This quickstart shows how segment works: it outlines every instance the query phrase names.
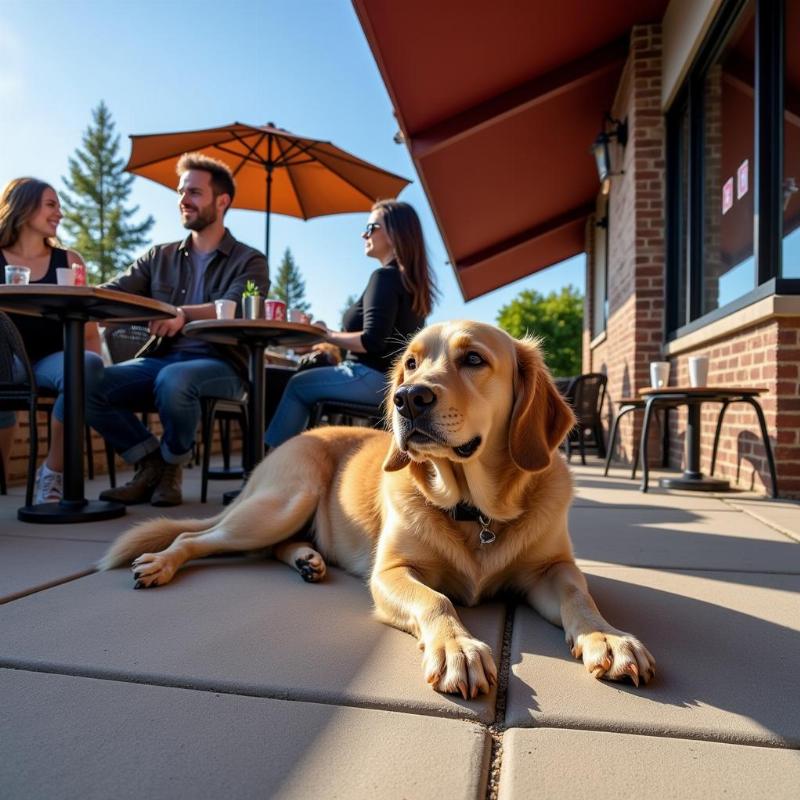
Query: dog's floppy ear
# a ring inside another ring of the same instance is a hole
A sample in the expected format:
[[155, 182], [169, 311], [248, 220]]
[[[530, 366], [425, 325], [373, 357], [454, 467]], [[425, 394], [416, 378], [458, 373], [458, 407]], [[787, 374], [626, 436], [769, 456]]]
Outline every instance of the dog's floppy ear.
[[514, 381], [515, 395], [509, 429], [509, 449], [512, 460], [520, 468], [532, 472], [541, 471], [550, 465], [552, 454], [576, 422], [573, 412], [557, 390], [546, 368], [543, 364], [536, 345], [529, 341], [516, 341], [515, 346], [517, 363]]
[[398, 448], [394, 438], [392, 438], [390, 447], [382, 466], [382, 469], [387, 472], [393, 472], [405, 468], [411, 461], [409, 455]]

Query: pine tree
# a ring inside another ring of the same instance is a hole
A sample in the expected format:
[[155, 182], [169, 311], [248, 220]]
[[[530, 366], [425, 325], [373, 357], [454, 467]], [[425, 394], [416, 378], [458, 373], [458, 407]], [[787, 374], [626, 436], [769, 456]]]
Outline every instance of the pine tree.
[[92, 112], [93, 121], [82, 136], [82, 145], [69, 160], [69, 178], [62, 178], [67, 191], [63, 194], [64, 226], [71, 239], [69, 244], [84, 257], [90, 275], [97, 283], [109, 280], [130, 264], [137, 251], [149, 243], [147, 233], [155, 222], [151, 215], [139, 224], [131, 224], [131, 219], [138, 211], [140, 207], [126, 208], [125, 203], [130, 193], [134, 176], [124, 174], [124, 161], [118, 157], [119, 139], [107, 105], [102, 101]]
[[276, 276], [270, 290], [269, 297], [284, 301], [288, 308], [296, 309], [307, 313], [311, 305], [304, 301], [305, 295], [305, 283], [301, 275], [299, 268], [294, 259], [288, 246], [285, 251]]

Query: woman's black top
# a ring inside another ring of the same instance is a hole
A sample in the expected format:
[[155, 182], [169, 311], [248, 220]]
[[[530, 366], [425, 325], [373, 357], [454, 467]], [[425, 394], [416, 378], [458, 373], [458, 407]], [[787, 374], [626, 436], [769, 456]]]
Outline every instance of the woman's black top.
[[412, 309], [412, 295], [403, 285], [400, 269], [396, 261], [373, 271], [364, 293], [343, 315], [343, 328], [345, 332], [363, 331], [361, 341], [366, 353], [350, 353], [349, 358], [383, 373], [388, 373], [394, 357], [403, 350], [409, 337], [422, 327], [425, 319]]
[[[63, 337], [63, 324], [58, 321], [36, 316], [30, 316], [14, 314], [7, 314], [18, 329], [24, 342], [29, 359], [32, 364], [53, 353], [64, 350]], [[38, 281], [31, 281], [32, 284], [57, 284], [56, 269], [68, 267], [67, 251], [59, 248], [52, 248], [50, 260], [46, 274]], [[5, 272], [4, 268], [8, 262], [0, 250], [0, 282], [5, 283]]]

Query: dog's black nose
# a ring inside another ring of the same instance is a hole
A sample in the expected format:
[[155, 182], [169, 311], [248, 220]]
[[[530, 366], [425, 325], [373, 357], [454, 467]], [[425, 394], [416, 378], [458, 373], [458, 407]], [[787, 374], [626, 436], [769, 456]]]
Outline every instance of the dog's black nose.
[[408, 386], [401, 386], [394, 394], [393, 401], [400, 414], [408, 419], [413, 419], [433, 406], [437, 399], [435, 394], [430, 388], [420, 385], [412, 385]]

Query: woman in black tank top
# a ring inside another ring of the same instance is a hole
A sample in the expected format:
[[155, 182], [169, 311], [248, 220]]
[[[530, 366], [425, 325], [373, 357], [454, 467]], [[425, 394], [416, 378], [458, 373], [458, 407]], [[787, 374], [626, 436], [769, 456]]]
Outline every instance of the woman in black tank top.
[[423, 326], [437, 293], [433, 276], [429, 268], [421, 226], [417, 214], [409, 204], [385, 199], [374, 204], [362, 236], [365, 254], [380, 262], [380, 267], [374, 270], [363, 293], [344, 315], [342, 331], [326, 330], [326, 341], [348, 351], [347, 359], [337, 366], [326, 366], [299, 372], [290, 379], [265, 435], [265, 443], [273, 448], [305, 429], [312, 406], [322, 400], [348, 401], [378, 406], [383, 401], [387, 374], [394, 358], [402, 349], [406, 340]]
[[[60, 248], [56, 234], [62, 215], [58, 196], [52, 186], [33, 178], [19, 178], [8, 183], [0, 197], [0, 283], [5, 283], [5, 266], [9, 264], [29, 267], [31, 283], [57, 283], [56, 269], [84, 262], [77, 253]], [[54, 389], [58, 394], [53, 413], [50, 451], [37, 476], [35, 503], [58, 500], [61, 496], [61, 474], [63, 470], [63, 326], [60, 322], [29, 316], [8, 314], [21, 333], [39, 387]], [[103, 364], [100, 355], [100, 338], [96, 323], [86, 325], [86, 346], [85, 369], [88, 392], [102, 377]], [[0, 412], [0, 450], [7, 475], [11, 448], [16, 420], [13, 412]]]

